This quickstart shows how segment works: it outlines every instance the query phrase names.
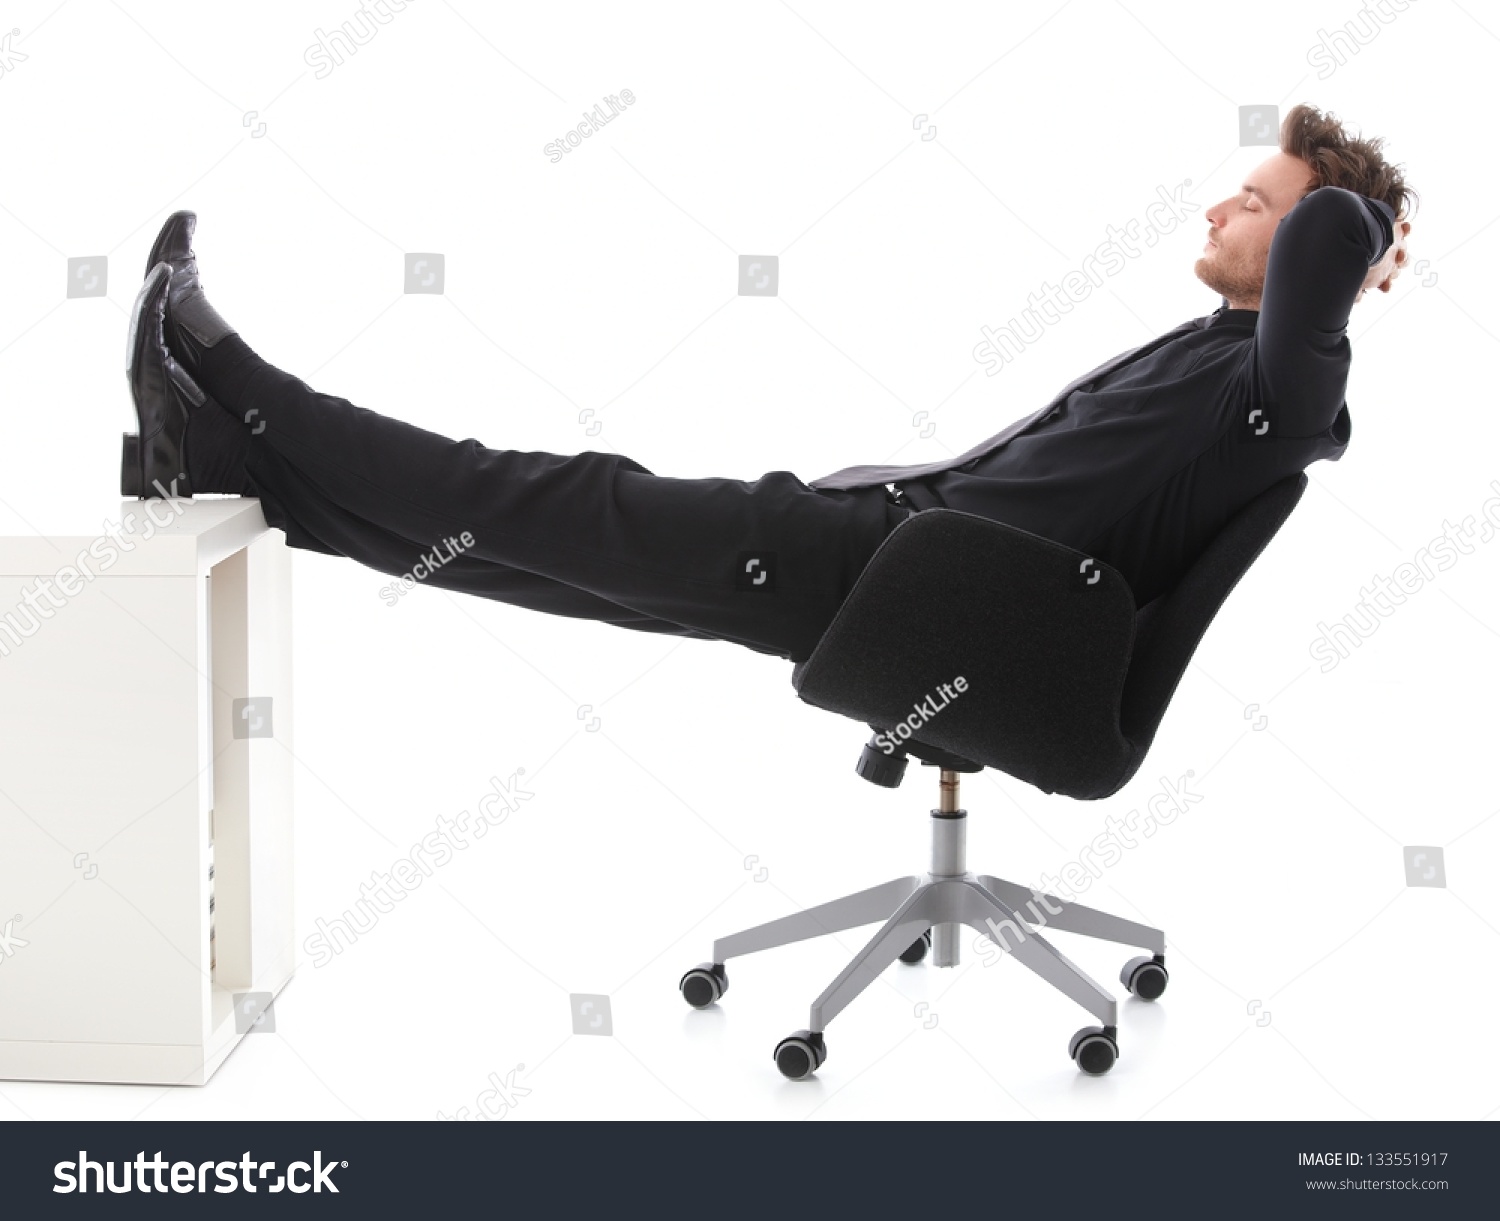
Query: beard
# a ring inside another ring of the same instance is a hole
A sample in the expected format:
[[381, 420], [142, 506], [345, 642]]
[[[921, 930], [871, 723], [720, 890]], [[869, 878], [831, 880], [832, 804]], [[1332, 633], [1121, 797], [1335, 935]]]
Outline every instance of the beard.
[[1232, 302], [1256, 302], [1251, 308], [1258, 308], [1264, 285], [1264, 260], [1252, 261], [1227, 255], [1223, 246], [1218, 246], [1214, 255], [1198, 257], [1194, 265], [1195, 274], [1204, 284]]

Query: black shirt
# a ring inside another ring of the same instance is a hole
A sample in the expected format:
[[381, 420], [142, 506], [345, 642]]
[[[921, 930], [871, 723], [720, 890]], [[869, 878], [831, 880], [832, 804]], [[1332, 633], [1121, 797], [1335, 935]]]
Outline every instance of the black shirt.
[[956, 468], [897, 483], [914, 509], [945, 507], [996, 519], [1073, 547], [1121, 571], [1140, 606], [1169, 589], [1231, 516], [1268, 487], [1319, 459], [1339, 460], [1352, 430], [1344, 394], [1351, 354], [1345, 327], [1368, 269], [1380, 262], [1393, 238], [1394, 213], [1388, 205], [1341, 188], [1323, 187], [1302, 198], [1280, 222], [1271, 244], [1260, 311], [1222, 307], [1169, 341], [1083, 385], [1052, 405], [1051, 410], [995, 449]]

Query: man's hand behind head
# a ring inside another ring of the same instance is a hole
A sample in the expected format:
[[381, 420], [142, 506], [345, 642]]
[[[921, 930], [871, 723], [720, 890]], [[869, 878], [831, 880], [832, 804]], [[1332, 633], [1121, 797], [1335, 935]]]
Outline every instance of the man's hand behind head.
[[1393, 281], [1408, 262], [1408, 237], [1411, 227], [1410, 221], [1398, 218], [1393, 228], [1393, 241], [1380, 262], [1369, 270], [1356, 300], [1362, 300], [1369, 289], [1377, 288], [1384, 293], [1389, 293]]

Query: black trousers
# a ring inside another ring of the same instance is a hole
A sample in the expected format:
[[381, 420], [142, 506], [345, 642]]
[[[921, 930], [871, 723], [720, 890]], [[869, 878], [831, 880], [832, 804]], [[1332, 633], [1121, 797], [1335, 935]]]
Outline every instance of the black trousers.
[[[882, 487], [834, 491], [813, 490], [788, 471], [772, 471], [755, 480], [665, 477], [622, 455], [592, 451], [570, 455], [489, 448], [473, 438], [457, 441], [322, 393], [264, 361], [235, 335], [203, 353], [195, 375], [222, 409], [211, 421], [189, 417], [186, 458], [195, 491], [235, 491], [260, 498], [266, 521], [283, 531], [290, 546], [351, 558], [382, 573], [555, 615], [590, 619], [636, 630], [727, 641], [794, 661], [805, 660], [882, 539], [910, 512]], [[215, 410], [212, 400], [193, 414]]]

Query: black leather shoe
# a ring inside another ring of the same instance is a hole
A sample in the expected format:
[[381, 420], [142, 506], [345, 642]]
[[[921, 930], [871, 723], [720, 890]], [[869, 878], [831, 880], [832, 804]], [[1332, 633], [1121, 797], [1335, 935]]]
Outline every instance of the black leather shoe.
[[190, 408], [206, 402], [206, 396], [171, 356], [164, 341], [165, 309], [172, 268], [168, 263], [158, 263], [151, 268], [137, 297], [131, 317], [127, 343], [126, 375], [138, 419], [139, 433], [125, 434], [122, 448], [121, 495], [141, 497], [189, 497], [193, 495], [184, 460], [183, 442]]
[[164, 223], [156, 238], [147, 260], [145, 273], [148, 277], [156, 265], [163, 262], [173, 264], [175, 258], [178, 263], [185, 262], [191, 255], [191, 243], [197, 217], [193, 212], [184, 210], [173, 213]]
[[170, 265], [172, 272], [167, 298], [164, 334], [168, 350], [187, 371], [196, 371], [202, 349], [213, 346], [225, 337], [236, 333], [207, 300], [202, 287], [192, 243], [196, 225], [196, 214], [185, 210], [172, 214], [163, 225], [152, 247], [147, 271], [164, 262]]

